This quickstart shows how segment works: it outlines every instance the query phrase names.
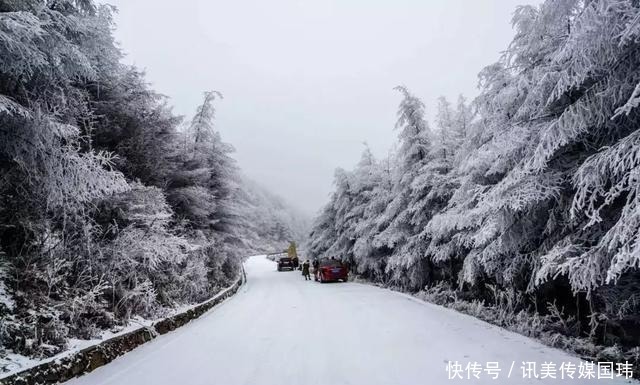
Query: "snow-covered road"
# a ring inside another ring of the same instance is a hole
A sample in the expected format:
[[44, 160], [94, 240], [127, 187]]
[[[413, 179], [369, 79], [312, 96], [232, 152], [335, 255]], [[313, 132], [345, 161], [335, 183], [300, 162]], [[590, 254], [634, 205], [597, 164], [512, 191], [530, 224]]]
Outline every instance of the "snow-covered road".
[[[577, 365], [580, 361], [560, 351], [548, 348], [534, 341], [456, 312], [419, 301], [407, 296], [368, 285], [352, 283], [323, 284], [304, 280], [299, 272], [277, 272], [274, 263], [263, 257], [251, 257], [245, 265], [249, 281], [236, 295], [204, 316], [173, 332], [158, 338], [83, 377], [70, 381], [67, 385], [144, 385], [198, 385], [271, 384], [276, 385], [299, 384], [359, 384], [366, 385], [471, 383], [476, 384], [562, 382], [536, 379], [522, 379], [522, 362], [535, 361], [539, 373], [543, 362], [556, 363], [555, 374], [560, 377], [560, 364], [570, 361]], [[501, 370], [499, 380], [492, 380], [488, 372], [480, 372], [479, 379], [467, 380], [467, 371], [459, 373], [466, 379], [449, 380], [445, 369], [447, 361], [459, 361], [463, 370], [467, 363], [477, 362], [484, 368], [487, 361], [499, 361]], [[569, 383], [628, 383], [624, 379], [579, 381], [576, 367], [575, 379], [561, 381]], [[513, 362], [511, 378], [506, 378]]]

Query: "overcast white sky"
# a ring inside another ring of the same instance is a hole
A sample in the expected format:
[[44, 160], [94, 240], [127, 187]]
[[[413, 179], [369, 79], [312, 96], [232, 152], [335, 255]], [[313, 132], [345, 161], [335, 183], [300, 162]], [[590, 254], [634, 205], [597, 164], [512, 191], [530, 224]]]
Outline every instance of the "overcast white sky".
[[476, 96], [477, 74], [484, 66], [496, 61], [513, 36], [510, 20], [516, 6], [523, 3], [540, 3], [538, 0], [208, 0], [104, 0], [118, 7], [116, 36], [127, 54], [126, 61], [146, 69], [149, 80], [156, 90], [170, 97], [176, 112], [189, 117], [201, 101], [203, 90], [219, 90], [226, 97], [218, 103], [217, 127], [225, 140], [236, 147], [235, 157], [244, 173], [307, 213], [313, 214], [327, 201], [336, 167], [351, 168], [358, 162], [365, 140], [377, 156], [384, 156], [396, 140], [394, 125], [399, 96], [392, 88], [402, 83], [423, 99], [431, 115], [437, 96], [444, 95], [453, 101], [460, 92], [470, 97]]

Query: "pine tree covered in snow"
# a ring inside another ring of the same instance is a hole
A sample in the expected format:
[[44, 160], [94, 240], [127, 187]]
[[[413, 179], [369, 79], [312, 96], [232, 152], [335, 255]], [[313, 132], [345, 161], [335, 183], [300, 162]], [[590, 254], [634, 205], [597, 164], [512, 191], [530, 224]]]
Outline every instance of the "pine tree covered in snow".
[[[360, 164], [351, 172], [340, 170], [336, 176], [336, 188], [331, 200], [315, 221], [309, 243], [315, 256], [334, 255], [351, 261], [357, 273], [414, 291], [445, 284], [467, 297], [497, 304], [497, 298], [507, 298], [511, 314], [522, 310], [546, 312], [548, 302], [556, 304], [567, 318], [573, 315], [576, 326], [572, 333], [589, 334], [599, 342], [612, 340], [627, 347], [640, 344], [628, 331], [637, 328], [638, 302], [640, 211], [637, 191], [640, 82], [640, 5], [634, 0], [548, 0], [539, 6], [519, 6], [512, 17], [516, 35], [500, 60], [480, 72], [480, 95], [468, 106], [462, 97], [454, 106], [442, 97], [437, 101], [434, 129], [429, 129], [424, 117], [424, 104], [403, 87], [398, 88], [404, 96], [399, 113], [400, 146], [397, 154], [376, 164], [390, 163], [391, 176], [386, 179], [378, 166], [373, 179]], [[366, 184], [364, 192], [352, 187]]]
[[[65, 1], [19, 1], [0, 1], [0, 358], [8, 351], [35, 357], [54, 355], [65, 347], [68, 338], [95, 338], [106, 329], [125, 324], [133, 317], [158, 318], [175, 306], [202, 301], [237, 279], [241, 256], [248, 252], [272, 248], [301, 235], [291, 228], [304, 229], [304, 221], [298, 213], [278, 209], [286, 205], [266, 192], [256, 201], [243, 196], [259, 189], [244, 183], [231, 156], [232, 148], [223, 141], [213, 125], [215, 92], [208, 92], [186, 130], [181, 129], [182, 118], [173, 114], [164, 97], [151, 90], [140, 70], [120, 63], [122, 55], [113, 38], [112, 8], [89, 0]], [[253, 215], [271, 226], [280, 225], [280, 235], [242, 218]], [[252, 242], [244, 241], [245, 234], [253, 234]]]

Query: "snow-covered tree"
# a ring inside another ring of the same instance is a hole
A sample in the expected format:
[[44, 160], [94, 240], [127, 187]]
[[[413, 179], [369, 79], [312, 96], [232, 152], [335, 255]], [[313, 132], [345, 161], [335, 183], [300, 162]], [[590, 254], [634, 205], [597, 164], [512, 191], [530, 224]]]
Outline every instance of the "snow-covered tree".
[[[640, 312], [634, 304], [640, 296], [637, 290], [639, 260], [638, 138], [640, 95], [640, 5], [634, 0], [548, 0], [540, 5], [517, 7], [513, 19], [516, 35], [500, 60], [480, 72], [480, 94], [469, 106], [462, 97], [454, 108], [444, 97], [437, 101], [434, 131], [429, 130], [424, 117], [424, 105], [401, 86], [404, 98], [399, 111], [400, 141], [398, 154], [390, 159], [391, 178], [378, 173], [363, 211], [352, 187], [359, 181], [359, 165], [353, 172], [342, 171], [329, 205], [317, 219], [309, 241], [322, 254], [342, 239], [341, 244], [352, 245], [358, 271], [365, 274], [380, 260], [384, 271], [383, 280], [412, 289], [446, 280], [467, 295], [485, 300], [488, 287], [495, 292], [509, 292], [511, 310], [538, 309], [538, 305], [556, 301], [587, 325], [600, 311], [608, 322], [627, 313], [626, 323]], [[347, 225], [355, 220], [356, 231]]]
[[407, 208], [409, 197], [409, 189], [420, 170], [428, 161], [431, 147], [431, 132], [425, 117], [424, 105], [422, 101], [410, 93], [406, 87], [402, 86], [395, 88], [404, 96], [398, 109], [398, 120], [395, 128], [400, 129], [399, 140], [400, 144], [397, 154], [397, 165], [394, 169], [392, 193], [393, 198], [388, 205], [385, 211], [378, 220], [378, 228], [382, 230], [376, 237], [375, 242], [377, 247], [385, 247], [393, 249], [405, 241], [411, 232], [408, 216]]
[[[204, 300], [232, 282], [239, 275], [239, 255], [272, 242], [270, 232], [260, 231], [243, 217], [257, 216], [261, 204], [240, 199], [243, 191], [230, 148], [213, 128], [215, 92], [207, 93], [184, 135], [179, 129], [182, 118], [173, 114], [165, 99], [150, 88], [139, 69], [119, 63], [123, 55], [113, 38], [112, 8], [89, 0], [57, 1], [0, 1], [0, 287], [11, 308], [0, 305], [0, 356], [8, 350], [32, 356], [48, 356], [63, 349], [68, 338], [95, 338], [101, 330], [124, 324], [133, 316], [158, 317], [174, 306]], [[265, 220], [291, 228], [296, 214], [273, 214], [274, 207]], [[252, 242], [245, 241], [244, 234], [253, 234]]]

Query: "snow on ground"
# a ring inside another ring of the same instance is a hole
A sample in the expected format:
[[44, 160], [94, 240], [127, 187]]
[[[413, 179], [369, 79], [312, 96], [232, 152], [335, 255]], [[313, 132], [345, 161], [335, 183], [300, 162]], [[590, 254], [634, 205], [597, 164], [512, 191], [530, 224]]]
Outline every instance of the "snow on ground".
[[[577, 371], [574, 380], [522, 379], [521, 362], [537, 362], [538, 372], [544, 362], [553, 362], [559, 367], [563, 362], [571, 362], [578, 366], [581, 360], [520, 335], [504, 330], [469, 316], [381, 288], [355, 283], [322, 284], [312, 281], [305, 281], [299, 272], [277, 272], [274, 263], [260, 256], [250, 258], [245, 265], [249, 281], [236, 295], [202, 317], [175, 331], [152, 341], [85, 376], [69, 381], [67, 385], [179, 384], [183, 385], [240, 384], [316, 384], [320, 385], [343, 384], [428, 384], [468, 383], [479, 384], [598, 383], [623, 384], [629, 380], [579, 380]], [[499, 361], [502, 371], [497, 381], [483, 371], [479, 379], [465, 380], [449, 380], [445, 369], [448, 361], [456, 361], [464, 367], [468, 363], [479, 362], [484, 368], [486, 361]], [[511, 378], [506, 378], [513, 362]]]

